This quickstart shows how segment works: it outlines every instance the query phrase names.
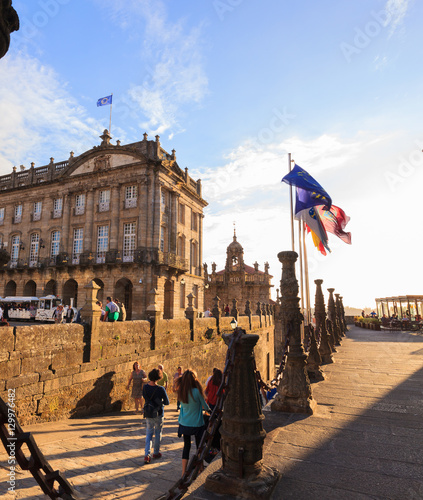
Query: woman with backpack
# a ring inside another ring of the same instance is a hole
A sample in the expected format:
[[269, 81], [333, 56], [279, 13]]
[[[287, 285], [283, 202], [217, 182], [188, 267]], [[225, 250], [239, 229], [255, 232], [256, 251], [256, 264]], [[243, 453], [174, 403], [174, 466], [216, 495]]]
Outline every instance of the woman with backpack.
[[143, 386], [143, 396], [145, 400], [144, 411], [144, 416], [146, 419], [146, 437], [144, 462], [147, 464], [151, 462], [151, 457], [150, 452], [153, 434], [154, 434], [154, 449], [153, 458], [156, 459], [161, 458], [160, 445], [162, 434], [164, 410], [163, 409], [163, 405], [169, 405], [169, 400], [165, 389], [161, 386], [157, 385], [157, 381], [161, 379], [161, 372], [157, 369], [153, 369], [148, 373], [149, 382]]
[[178, 432], [178, 437], [184, 436], [184, 446], [182, 456], [182, 476], [185, 473], [189, 457], [191, 445], [191, 436], [195, 436], [196, 447], [198, 448], [203, 434], [205, 430], [205, 424], [202, 410], [211, 411], [204, 399], [203, 390], [201, 384], [198, 379], [195, 371], [188, 369], [183, 374], [179, 381], [177, 388], [178, 399], [181, 405], [178, 421], [179, 425]]

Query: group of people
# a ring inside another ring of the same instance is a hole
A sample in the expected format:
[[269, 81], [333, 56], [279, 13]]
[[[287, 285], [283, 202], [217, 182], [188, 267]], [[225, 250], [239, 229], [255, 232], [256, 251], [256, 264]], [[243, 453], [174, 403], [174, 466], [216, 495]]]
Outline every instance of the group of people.
[[65, 323], [80, 322], [80, 317], [79, 310], [75, 316], [75, 311], [73, 307], [69, 306], [64, 306], [61, 304], [56, 307], [56, 308], [53, 314], [53, 317], [56, 324], [61, 323]]
[[99, 320], [109, 322], [122, 321], [126, 321], [126, 309], [124, 303], [115, 298], [108, 296], [106, 299], [106, 304], [104, 308], [102, 302], [98, 300], [96, 303], [101, 309], [101, 316]]
[[[182, 474], [186, 472], [191, 446], [191, 439], [193, 435], [198, 449], [203, 434], [206, 428], [203, 412], [210, 413], [216, 405], [218, 390], [222, 382], [223, 373], [219, 368], [213, 368], [213, 374], [207, 379], [205, 391], [199, 380], [195, 371], [191, 369], [183, 370], [182, 366], [178, 366], [173, 378], [172, 390], [177, 396], [177, 411], [179, 411], [178, 424], [178, 437], [183, 437], [184, 443], [182, 455]], [[132, 396], [135, 401], [135, 411], [138, 412], [142, 406], [142, 401], [145, 400], [144, 409], [154, 407], [157, 411], [151, 415], [144, 411], [146, 423], [146, 436], [144, 461], [147, 465], [153, 459], [161, 458], [160, 447], [163, 426], [164, 406], [169, 405], [167, 391], [169, 380], [162, 364], [150, 371], [147, 378], [146, 372], [142, 370], [138, 362], [135, 362], [127, 386], [128, 390], [132, 382]], [[151, 447], [154, 434], [154, 451], [151, 457]]]
[[[229, 317], [230, 313], [230, 309], [229, 304], [227, 304], [223, 307], [222, 311], [224, 316]], [[208, 309], [204, 312], [204, 317], [213, 317], [213, 313], [210, 310], [210, 308], [206, 308]]]

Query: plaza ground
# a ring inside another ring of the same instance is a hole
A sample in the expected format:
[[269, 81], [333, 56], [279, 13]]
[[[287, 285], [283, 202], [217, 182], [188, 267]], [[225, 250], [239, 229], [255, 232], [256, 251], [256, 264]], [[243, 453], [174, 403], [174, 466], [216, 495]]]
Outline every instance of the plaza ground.
[[[416, 500], [423, 498], [423, 336], [415, 333], [395, 332], [379, 332], [351, 327], [334, 357], [335, 363], [323, 367], [326, 380], [312, 385], [313, 395], [319, 405], [313, 416], [265, 412], [265, 428], [267, 432], [264, 454], [264, 464], [277, 468], [283, 474], [273, 493], [272, 499], [342, 500], [383, 499]], [[181, 469], [182, 440], [177, 437], [177, 413], [172, 405], [166, 411], [166, 421], [161, 450], [164, 457], [144, 466], [144, 441], [145, 427], [140, 417], [132, 412], [124, 412], [91, 418], [56, 422], [29, 426], [23, 430], [32, 432], [42, 451], [54, 469], [64, 471], [67, 478], [86, 499], [153, 500], [168, 490], [179, 477]], [[35, 500], [46, 498], [27, 471], [18, 473], [15, 492], [7, 492], [8, 467], [4, 450], [0, 454], [0, 498]], [[221, 465], [216, 459], [191, 487], [185, 498], [211, 500], [223, 498], [205, 490], [203, 484], [206, 475]]]

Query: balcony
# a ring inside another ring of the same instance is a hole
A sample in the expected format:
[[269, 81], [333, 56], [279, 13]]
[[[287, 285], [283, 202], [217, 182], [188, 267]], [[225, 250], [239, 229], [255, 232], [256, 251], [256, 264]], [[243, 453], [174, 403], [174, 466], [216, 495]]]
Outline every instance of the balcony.
[[125, 199], [125, 209], [132, 208], [136, 208], [137, 206], [137, 198], [128, 198], [130, 199]]
[[83, 215], [85, 212], [85, 205], [81, 205], [83, 206], [76, 206], [74, 210], [74, 214], [77, 215]]
[[41, 212], [34, 212], [32, 215], [32, 221], [39, 221], [41, 218]]
[[100, 202], [98, 205], [98, 212], [105, 212], [109, 211], [110, 207], [110, 202], [108, 201], [104, 202]]
[[185, 272], [189, 270], [188, 261], [173, 253], [164, 252], [158, 251], [157, 254], [157, 265], [163, 265], [180, 270], [185, 271]]
[[135, 251], [133, 250], [125, 250], [123, 253], [122, 258], [122, 262], [126, 263], [130, 263], [134, 262], [134, 257]]
[[54, 219], [63, 217], [62, 216], [62, 209], [54, 209], [52, 213], [52, 218]]
[[96, 253], [95, 262], [98, 264], [104, 264], [106, 261], [106, 252], [98, 252]]

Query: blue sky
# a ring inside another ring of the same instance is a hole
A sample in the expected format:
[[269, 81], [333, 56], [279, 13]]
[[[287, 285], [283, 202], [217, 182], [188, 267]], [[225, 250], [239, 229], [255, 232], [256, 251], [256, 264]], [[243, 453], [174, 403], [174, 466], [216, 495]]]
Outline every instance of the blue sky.
[[203, 181], [206, 200], [204, 261], [224, 266], [226, 248], [232, 238], [234, 220], [247, 264], [269, 262], [275, 288], [279, 287], [281, 269], [276, 254], [290, 247], [288, 188], [279, 182], [288, 169], [287, 152], [291, 152], [296, 162], [316, 178], [351, 218], [352, 247], [330, 235], [331, 254], [322, 258], [308, 241], [311, 280], [320, 278], [343, 294], [345, 305], [374, 308], [374, 297], [422, 293], [420, 265], [421, 231], [411, 215], [420, 211], [423, 159], [421, 47], [423, 43], [421, 25], [423, 5], [414, 0], [331, 0], [290, 2], [273, 0], [261, 3], [251, 0], [165, 1], [129, 0], [119, 3], [112, 0], [13, 0], [13, 4], [20, 17], [21, 31], [12, 34], [11, 50], [0, 62], [0, 174], [9, 173], [13, 165], [47, 164], [51, 155], [58, 161], [67, 159], [72, 149], [77, 155], [99, 143], [98, 135], [108, 126], [109, 107], [96, 108], [96, 100], [113, 92], [112, 137], [125, 143], [141, 139], [145, 130], [150, 136], [159, 133], [164, 149], [175, 149], [179, 165]]

